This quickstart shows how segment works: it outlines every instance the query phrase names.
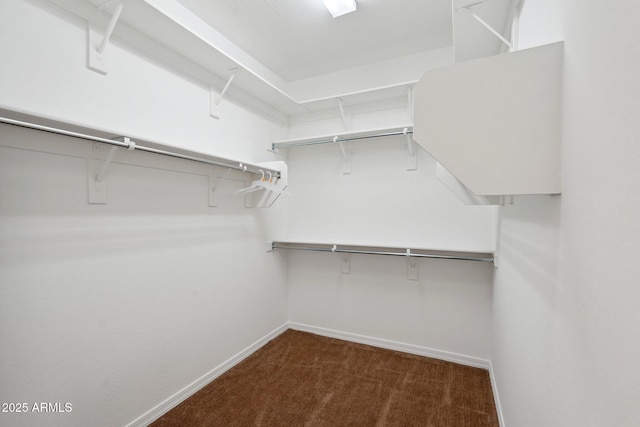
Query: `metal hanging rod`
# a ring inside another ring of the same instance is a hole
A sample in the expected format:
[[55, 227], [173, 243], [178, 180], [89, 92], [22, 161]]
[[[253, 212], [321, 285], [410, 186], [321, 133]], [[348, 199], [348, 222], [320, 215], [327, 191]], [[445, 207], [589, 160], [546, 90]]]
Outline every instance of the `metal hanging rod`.
[[271, 171], [274, 177], [280, 177], [279, 171], [252, 164], [221, 158], [210, 158], [198, 157], [198, 155], [209, 156], [203, 153], [193, 152], [187, 150], [183, 150], [195, 154], [195, 155], [179, 153], [161, 149], [139, 145], [128, 138], [124, 141], [114, 140], [86, 134], [23, 121], [16, 120], [4, 117], [0, 117], [0, 123], [57, 134], [119, 147], [124, 147], [130, 150], [136, 150], [187, 160], [224, 167], [245, 172], [256, 173]]
[[413, 134], [413, 126], [407, 126], [405, 127], [395, 128], [384, 130], [365, 132], [355, 132], [340, 134], [332, 136], [323, 136], [315, 138], [308, 138], [296, 140], [291, 140], [272, 143], [272, 149], [275, 150], [279, 148], [288, 148], [313, 145], [345, 142], [373, 138], [395, 136], [402, 135]]
[[472, 261], [487, 262], [494, 262], [494, 254], [486, 252], [450, 251], [440, 250], [381, 247], [350, 245], [323, 244], [280, 242], [274, 241], [272, 244], [272, 249], [286, 249], [325, 252], [359, 254], [386, 255], [425, 258], [446, 259]]

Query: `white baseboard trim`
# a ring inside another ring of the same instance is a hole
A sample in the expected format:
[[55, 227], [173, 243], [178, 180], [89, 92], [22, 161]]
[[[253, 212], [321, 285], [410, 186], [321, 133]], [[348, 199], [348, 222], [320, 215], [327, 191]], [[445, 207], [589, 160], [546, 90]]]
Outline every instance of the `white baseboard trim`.
[[378, 338], [318, 327], [294, 322], [289, 322], [289, 328], [292, 329], [324, 336], [388, 349], [442, 360], [457, 363], [468, 366], [481, 368], [489, 370], [491, 365], [489, 360], [461, 354], [420, 346], [409, 344]]
[[199, 390], [231, 368], [239, 363], [258, 350], [274, 338], [286, 331], [289, 327], [287, 322], [227, 360], [168, 398], [128, 424], [127, 427], [139, 427], [146, 426], [156, 420]]
[[490, 377], [494, 399], [494, 401], [497, 413], [499, 424], [500, 427], [506, 427], [502, 410], [501, 405], [500, 399], [498, 391], [497, 382], [493, 368], [492, 362], [489, 362], [490, 365], [489, 370]]

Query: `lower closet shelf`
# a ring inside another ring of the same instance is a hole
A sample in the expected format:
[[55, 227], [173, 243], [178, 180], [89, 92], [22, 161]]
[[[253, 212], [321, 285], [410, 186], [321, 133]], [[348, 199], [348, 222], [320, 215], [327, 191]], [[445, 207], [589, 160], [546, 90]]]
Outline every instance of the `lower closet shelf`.
[[291, 242], [273, 241], [271, 245], [271, 250], [281, 249], [300, 250], [324, 252], [383, 255], [427, 258], [448, 259], [485, 262], [494, 262], [494, 253], [488, 252], [476, 252], [444, 250], [417, 248], [392, 247], [384, 246], [376, 246], [341, 244], [315, 243]]

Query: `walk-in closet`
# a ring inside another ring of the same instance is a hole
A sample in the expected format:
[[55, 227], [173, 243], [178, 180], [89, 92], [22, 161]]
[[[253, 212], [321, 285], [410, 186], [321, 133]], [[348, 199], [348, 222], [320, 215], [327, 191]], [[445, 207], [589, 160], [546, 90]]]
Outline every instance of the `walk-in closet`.
[[637, 1], [506, 0], [0, 0], [0, 426], [407, 426], [531, 427], [636, 426], [640, 417], [640, 166], [640, 5]]

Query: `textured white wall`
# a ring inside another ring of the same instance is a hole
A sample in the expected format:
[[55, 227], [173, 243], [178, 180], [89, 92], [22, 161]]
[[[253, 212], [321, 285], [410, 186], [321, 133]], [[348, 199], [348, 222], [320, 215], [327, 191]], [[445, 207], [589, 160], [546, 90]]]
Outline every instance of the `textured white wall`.
[[[348, 143], [352, 158], [352, 174], [342, 175], [342, 155], [338, 144], [290, 149], [287, 160], [290, 174], [289, 223], [284, 240], [312, 242], [398, 246], [459, 250], [493, 251], [495, 244], [495, 207], [462, 205], [435, 177], [435, 161], [418, 146], [418, 171], [407, 171], [408, 156], [405, 137], [389, 137]], [[350, 274], [340, 274], [340, 256], [331, 254], [292, 252], [288, 255], [290, 320], [328, 329], [396, 341], [486, 359], [490, 358], [492, 282], [493, 265], [460, 261], [418, 260], [420, 281], [408, 281], [407, 263], [404, 257], [352, 256]], [[407, 112], [400, 109], [357, 114], [351, 120], [357, 130], [407, 123]], [[289, 129], [293, 136], [313, 135], [340, 131], [340, 119], [328, 120], [320, 122], [299, 123]]]
[[[244, 209], [242, 200], [228, 196], [220, 209], [207, 207], [207, 179], [200, 164], [193, 173], [115, 164], [108, 170], [109, 202], [105, 205], [87, 205], [87, 163], [82, 154], [90, 144], [53, 135], [1, 125], [0, 143], [34, 140], [55, 151], [62, 144], [72, 144], [73, 156], [42, 153], [0, 146], [0, 402], [50, 402], [72, 403], [71, 414], [0, 414], [0, 424], [19, 426], [52, 425], [74, 426], [127, 424], [287, 321], [286, 272], [279, 258], [266, 252], [265, 242], [284, 216], [280, 208], [268, 212]], [[208, 117], [208, 89], [157, 62], [117, 44], [110, 46], [111, 70], [106, 77], [85, 69], [86, 31], [82, 22], [56, 10], [46, 2], [10, 0], [0, 2], [0, 47], [3, 57], [0, 69], [0, 102], [3, 106], [180, 145], [193, 149], [254, 160], [270, 160], [264, 149], [268, 141], [281, 137], [283, 129], [226, 101], [220, 122]], [[164, 160], [180, 169], [188, 162]], [[243, 184], [231, 181], [229, 191]]]
[[[562, 167], [563, 193], [560, 199], [533, 198], [516, 200], [516, 204], [503, 210], [501, 244], [501, 267], [496, 271], [493, 361], [507, 426], [634, 426], [640, 417], [637, 401], [640, 394], [640, 310], [640, 265], [640, 228], [638, 224], [640, 181], [638, 136], [640, 132], [640, 87], [637, 82], [640, 63], [639, 31], [640, 5], [636, 2], [589, 2], [566, 0], [562, 2], [563, 29], [553, 29], [552, 34], [565, 33], [565, 51]], [[541, 22], [557, 22], [558, 5], [538, 10], [536, 15]], [[526, 35], [529, 40], [549, 41], [549, 34]]]

